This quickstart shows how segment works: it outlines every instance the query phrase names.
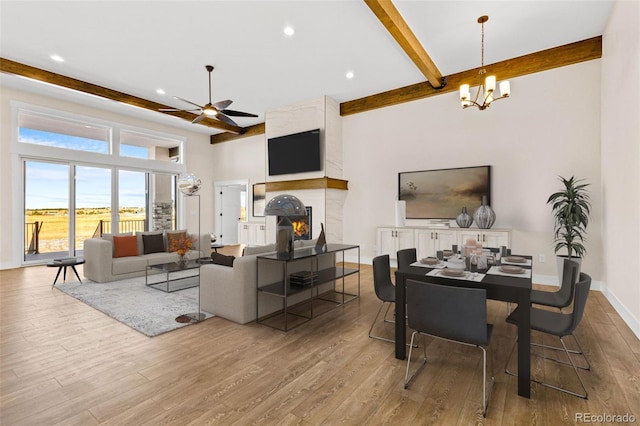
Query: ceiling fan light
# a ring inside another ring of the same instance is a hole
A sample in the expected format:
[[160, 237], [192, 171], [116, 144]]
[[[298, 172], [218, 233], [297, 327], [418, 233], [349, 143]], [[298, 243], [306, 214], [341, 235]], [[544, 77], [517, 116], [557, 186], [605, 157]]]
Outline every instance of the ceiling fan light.
[[209, 117], [213, 117], [217, 116], [218, 112], [216, 109], [209, 107], [203, 109], [203, 113]]

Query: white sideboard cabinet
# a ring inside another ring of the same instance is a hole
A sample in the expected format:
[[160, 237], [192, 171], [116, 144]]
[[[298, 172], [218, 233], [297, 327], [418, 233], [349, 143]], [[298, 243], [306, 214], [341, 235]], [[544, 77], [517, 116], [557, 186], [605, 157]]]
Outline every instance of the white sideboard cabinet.
[[502, 246], [511, 247], [510, 230], [505, 229], [452, 228], [438, 227], [378, 227], [377, 232], [377, 254], [389, 254], [391, 260], [395, 260], [397, 251], [406, 248], [417, 248], [417, 259], [436, 255], [437, 250], [450, 250], [453, 245], [461, 246], [469, 239], [474, 239], [481, 242], [486, 247], [498, 247]]
[[239, 244], [242, 244], [252, 246], [261, 246], [266, 244], [266, 227], [264, 223], [258, 222], [238, 222], [238, 238]]
[[510, 230], [498, 229], [480, 229], [466, 228], [458, 231], [458, 245], [462, 245], [469, 239], [474, 239], [481, 242], [486, 247], [499, 247], [503, 246], [507, 247], [511, 247], [510, 236]]
[[416, 240], [417, 258], [419, 259], [430, 256], [435, 256], [437, 251], [442, 250], [451, 250], [453, 245], [457, 244], [457, 234], [456, 230], [446, 229], [428, 229], [416, 228], [414, 231]]
[[415, 234], [413, 229], [409, 228], [383, 227], [377, 229], [377, 245], [379, 254], [389, 254], [390, 259], [396, 259], [396, 252], [403, 249], [415, 247]]

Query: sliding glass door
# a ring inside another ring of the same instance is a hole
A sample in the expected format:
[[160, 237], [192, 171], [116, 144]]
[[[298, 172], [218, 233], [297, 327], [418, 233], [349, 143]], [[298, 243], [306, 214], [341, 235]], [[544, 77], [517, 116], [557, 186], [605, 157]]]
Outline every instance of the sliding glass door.
[[69, 238], [70, 230], [69, 209], [70, 199], [69, 195], [70, 165], [33, 161], [24, 161], [24, 252], [25, 260], [47, 259], [68, 255], [70, 249]]
[[75, 244], [75, 254], [79, 255], [83, 248], [84, 240], [101, 236], [104, 230], [110, 228], [112, 217], [111, 200], [112, 170], [107, 168], [80, 166], [75, 166]]
[[99, 238], [105, 233], [133, 233], [151, 230], [175, 229], [176, 175], [168, 174], [30, 160], [24, 160], [24, 261], [31, 262], [69, 256], [82, 257], [84, 241], [89, 238]]
[[119, 190], [118, 194], [119, 206], [118, 211], [119, 233], [138, 232], [144, 231], [148, 229], [147, 221], [148, 201], [148, 173], [125, 170], [118, 170], [118, 186]]

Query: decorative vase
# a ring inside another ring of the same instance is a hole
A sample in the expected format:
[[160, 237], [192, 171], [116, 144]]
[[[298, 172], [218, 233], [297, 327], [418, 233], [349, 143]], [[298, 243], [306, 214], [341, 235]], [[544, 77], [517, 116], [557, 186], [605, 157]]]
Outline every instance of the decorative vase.
[[487, 205], [487, 200], [486, 196], [482, 196], [482, 204], [474, 213], [473, 217], [478, 228], [483, 229], [489, 229], [494, 224], [496, 217], [495, 213], [491, 207]]
[[185, 254], [180, 254], [177, 263], [180, 268], [185, 268], [187, 263], [187, 258]]
[[456, 221], [457, 225], [461, 228], [468, 228], [472, 225], [473, 221], [473, 217], [467, 213], [467, 206], [463, 207], [462, 206], [462, 210], [460, 214], [456, 217]]

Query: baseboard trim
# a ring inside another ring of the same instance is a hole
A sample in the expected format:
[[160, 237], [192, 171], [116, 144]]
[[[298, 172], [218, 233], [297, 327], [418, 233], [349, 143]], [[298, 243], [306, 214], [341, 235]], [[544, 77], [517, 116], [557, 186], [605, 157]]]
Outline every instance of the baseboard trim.
[[602, 290], [601, 290], [606, 299], [610, 302], [616, 311], [627, 325], [628, 325], [634, 334], [640, 339], [640, 320], [634, 316], [631, 312], [610, 290], [606, 285], [602, 284], [601, 286]]

